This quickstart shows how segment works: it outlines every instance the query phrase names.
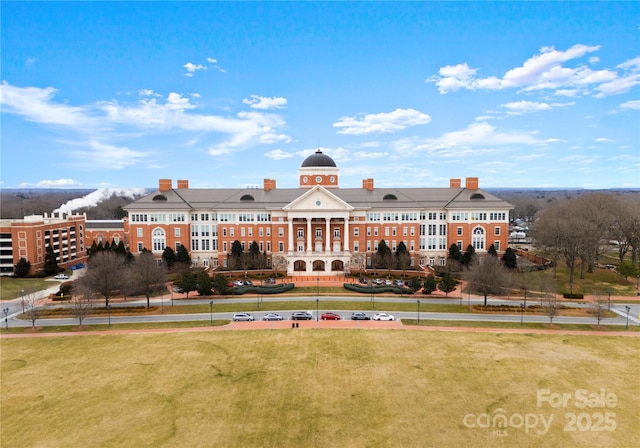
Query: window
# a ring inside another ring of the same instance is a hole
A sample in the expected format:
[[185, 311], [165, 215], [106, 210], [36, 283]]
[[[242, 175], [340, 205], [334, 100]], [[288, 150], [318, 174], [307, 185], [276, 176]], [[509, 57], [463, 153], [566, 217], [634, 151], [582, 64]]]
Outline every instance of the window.
[[298, 228], [297, 231], [297, 237], [300, 238], [304, 238], [304, 229], [302, 228]]
[[143, 228], [137, 228], [136, 230], [136, 234], [139, 238], [143, 237]]
[[242, 227], [240, 229], [240, 235], [241, 237], [245, 237], [245, 229], [246, 228]]
[[279, 237], [283, 237], [284, 235], [284, 229], [283, 227], [279, 227], [278, 230], [278, 235]]
[[297, 251], [300, 252], [304, 252], [304, 244], [302, 243], [298, 243], [297, 247]]
[[354, 252], [358, 252], [359, 250], [359, 244], [357, 241], [353, 243], [353, 250]]
[[234, 237], [234, 232], [235, 234], [234, 230], [235, 230], [232, 226], [229, 230], [229, 235], [230, 237]]
[[477, 227], [473, 229], [472, 236], [472, 243], [473, 247], [477, 250], [481, 250], [485, 249], [485, 232], [483, 228], [481, 227]]
[[315, 236], [318, 240], [318, 238], [322, 238], [322, 228], [318, 227], [315, 230]]
[[222, 236], [225, 237], [227, 236], [227, 228], [222, 228]]
[[263, 229], [261, 226], [259, 229], [259, 237], [263, 237]]
[[396, 236], [397, 234], [397, 230], [394, 226], [394, 228], [392, 228], [392, 236]]
[[166, 242], [166, 239], [164, 230], [159, 228], [153, 229], [152, 237], [153, 251], [155, 252], [160, 251], [164, 251]]
[[283, 242], [279, 242], [279, 252], [283, 252], [284, 250], [284, 244]]
[[463, 234], [463, 228], [461, 227], [457, 227], [457, 234], [458, 236], [462, 236]]
[[176, 237], [180, 237], [181, 235], [181, 230], [178, 226], [177, 228], [174, 228], [174, 236]]
[[333, 237], [336, 238], [340, 238], [340, 229], [338, 228], [334, 228], [333, 231]]
[[407, 227], [403, 227], [403, 236], [407, 236], [408, 234], [408, 229]]
[[143, 243], [139, 242], [138, 244], [137, 242], [138, 251], [139, 253], [143, 251]]
[[501, 234], [501, 230], [499, 226], [496, 226], [494, 229], [494, 235], [499, 236]]
[[499, 252], [500, 250], [500, 243], [499, 241], [495, 241], [493, 244], [495, 249]]
[[356, 227], [354, 227], [353, 230], [353, 235], [354, 237], [358, 237], [359, 235], [359, 229]]

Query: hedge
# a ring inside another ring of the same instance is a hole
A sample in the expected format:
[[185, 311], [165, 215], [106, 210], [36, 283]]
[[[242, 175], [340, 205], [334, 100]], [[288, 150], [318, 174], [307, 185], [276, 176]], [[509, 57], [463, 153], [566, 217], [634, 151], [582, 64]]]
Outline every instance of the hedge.
[[371, 294], [386, 293], [402, 294], [413, 295], [414, 291], [408, 288], [391, 285], [377, 286], [366, 286], [358, 284], [343, 283], [344, 288], [350, 291], [361, 293]]

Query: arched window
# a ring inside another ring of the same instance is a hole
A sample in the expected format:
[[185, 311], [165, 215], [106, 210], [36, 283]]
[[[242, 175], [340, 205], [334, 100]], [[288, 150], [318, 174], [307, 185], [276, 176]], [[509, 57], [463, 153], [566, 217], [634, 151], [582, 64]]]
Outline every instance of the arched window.
[[483, 228], [481, 227], [477, 227], [473, 229], [472, 236], [472, 246], [477, 250], [484, 250], [485, 248], [485, 232]]
[[164, 251], [166, 244], [166, 238], [164, 230], [160, 228], [153, 229], [152, 238], [152, 243], [154, 252]]
[[397, 200], [397, 197], [393, 194], [386, 194], [383, 198], [383, 200]]

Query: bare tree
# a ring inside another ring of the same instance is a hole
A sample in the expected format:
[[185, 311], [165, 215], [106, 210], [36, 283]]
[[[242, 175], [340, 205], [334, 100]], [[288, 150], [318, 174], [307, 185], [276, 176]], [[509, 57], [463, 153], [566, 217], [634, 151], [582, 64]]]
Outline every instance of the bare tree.
[[545, 310], [550, 319], [550, 324], [553, 324], [553, 320], [558, 314], [559, 303], [555, 294], [552, 294], [547, 296], [544, 300], [545, 306]]
[[589, 313], [595, 317], [597, 321], [597, 326], [599, 326], [602, 319], [606, 317], [608, 309], [608, 300], [596, 293], [595, 299], [590, 305]]
[[285, 256], [279, 254], [275, 254], [273, 255], [272, 256], [272, 265], [274, 272], [274, 274], [277, 274], [279, 270], [285, 269], [286, 271], [287, 265], [287, 260]]
[[80, 286], [74, 289], [75, 294], [73, 294], [71, 302], [73, 308], [73, 312], [75, 316], [79, 321], [79, 325], [82, 326], [83, 321], [85, 317], [89, 314], [93, 306], [91, 301], [92, 295], [90, 291], [84, 286]]
[[32, 323], [32, 327], [35, 328], [35, 324], [36, 320], [40, 317], [40, 303], [41, 299], [38, 296], [36, 292], [28, 292], [24, 297], [25, 313], [29, 319]]
[[151, 295], [164, 288], [167, 278], [166, 271], [163, 265], [159, 265], [151, 252], [143, 252], [131, 265], [128, 274], [128, 280], [132, 290], [144, 294], [147, 300], [147, 308], [150, 308], [150, 299]]
[[466, 274], [470, 290], [483, 296], [485, 307], [487, 304], [487, 299], [489, 295], [496, 295], [503, 294], [510, 285], [511, 281], [509, 273], [504, 266], [501, 260], [496, 257], [489, 256], [481, 258], [477, 258], [471, 265]]
[[111, 251], [102, 251], [93, 255], [87, 263], [87, 270], [84, 276], [78, 280], [81, 286], [87, 288], [90, 292], [101, 294], [105, 299], [105, 306], [109, 306], [109, 300], [126, 285], [126, 258]]

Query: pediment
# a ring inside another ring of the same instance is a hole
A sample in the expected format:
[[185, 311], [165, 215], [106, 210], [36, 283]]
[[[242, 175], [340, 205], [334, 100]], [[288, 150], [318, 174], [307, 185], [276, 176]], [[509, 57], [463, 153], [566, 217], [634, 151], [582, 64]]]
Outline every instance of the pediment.
[[320, 211], [343, 211], [347, 212], [353, 210], [353, 207], [333, 194], [325, 188], [321, 186], [315, 186], [291, 202], [282, 209], [286, 211], [303, 211], [307, 212]]

